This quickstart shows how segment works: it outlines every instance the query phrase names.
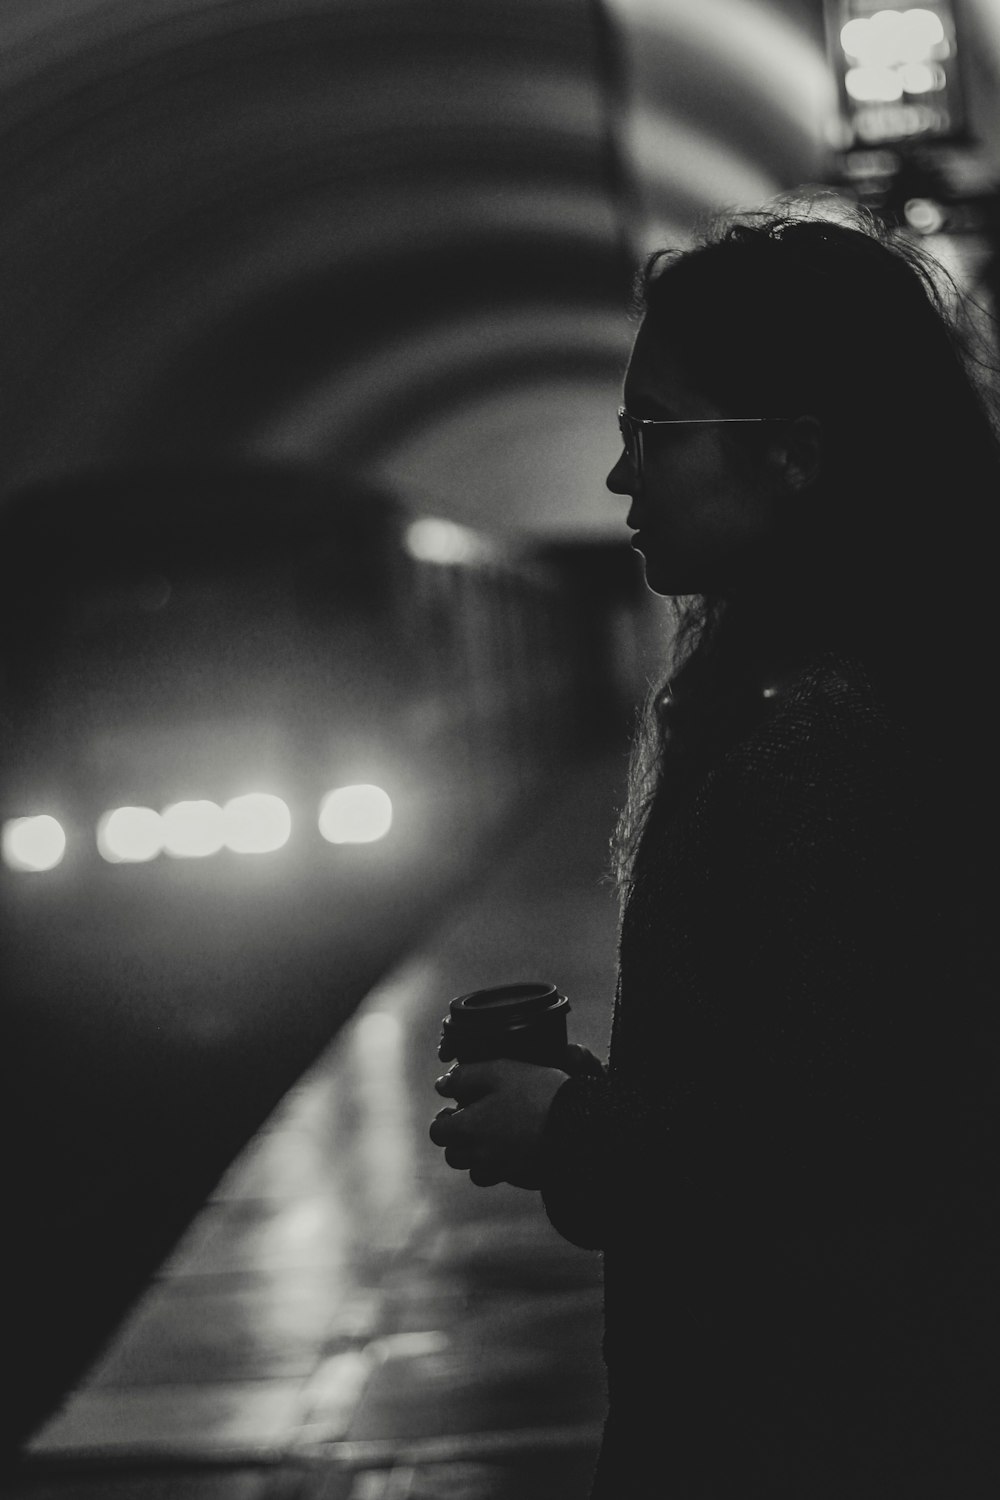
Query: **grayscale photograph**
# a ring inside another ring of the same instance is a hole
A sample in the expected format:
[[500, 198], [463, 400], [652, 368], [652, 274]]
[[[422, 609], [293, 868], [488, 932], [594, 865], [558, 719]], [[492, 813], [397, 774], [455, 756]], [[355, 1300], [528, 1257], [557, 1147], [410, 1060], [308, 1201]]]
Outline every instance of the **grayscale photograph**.
[[3, 1500], [998, 1500], [1000, 1484], [1000, 968], [997, 950], [997, 514], [1000, 509], [1000, 0], [205, 0], [3, 0], [0, 11], [0, 984], [6, 1066]]

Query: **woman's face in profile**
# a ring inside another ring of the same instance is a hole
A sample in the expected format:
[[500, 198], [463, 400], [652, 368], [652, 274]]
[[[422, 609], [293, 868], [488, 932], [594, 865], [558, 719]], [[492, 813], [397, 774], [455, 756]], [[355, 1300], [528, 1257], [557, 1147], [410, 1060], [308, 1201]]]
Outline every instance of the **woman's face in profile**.
[[[761, 445], [746, 437], [753, 429], [709, 420], [705, 425], [656, 426], [643, 429], [641, 474], [637, 472], [624, 451], [607, 477], [607, 486], [613, 493], [632, 497], [625, 521], [636, 532], [631, 543], [644, 558], [647, 586], [660, 595], [710, 593], [725, 597], [747, 591], [764, 574], [776, 531], [782, 487], [776, 482]], [[683, 367], [656, 340], [645, 322], [638, 332], [625, 379], [623, 403], [631, 417], [674, 421], [772, 415], [754, 411], [726, 411], [690, 381]]]

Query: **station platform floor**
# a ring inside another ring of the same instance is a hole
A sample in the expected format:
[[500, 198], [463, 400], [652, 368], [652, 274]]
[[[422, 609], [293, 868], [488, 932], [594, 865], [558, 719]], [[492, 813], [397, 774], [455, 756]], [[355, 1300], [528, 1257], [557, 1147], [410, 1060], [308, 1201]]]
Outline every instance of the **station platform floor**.
[[451, 996], [481, 986], [526, 978], [556, 981], [571, 999], [570, 1035], [604, 1056], [614, 983], [616, 898], [607, 876], [608, 846], [625, 781], [625, 752], [615, 748], [569, 771], [519, 837], [376, 986], [233, 1163], [85, 1377], [30, 1440], [3, 1492], [13, 1500], [490, 1500], [585, 1500], [604, 1412], [599, 1257], [567, 1244], [549, 1224], [536, 1194], [503, 1185], [481, 1190], [447, 1166], [426, 1131], [441, 1102], [433, 1089], [441, 1021]]

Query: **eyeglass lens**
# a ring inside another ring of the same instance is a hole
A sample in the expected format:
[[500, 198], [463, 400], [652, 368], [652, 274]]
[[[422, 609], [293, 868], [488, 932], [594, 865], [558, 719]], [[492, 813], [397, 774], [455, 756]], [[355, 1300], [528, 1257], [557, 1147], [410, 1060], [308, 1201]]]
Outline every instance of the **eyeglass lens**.
[[630, 421], [626, 412], [619, 412], [619, 426], [627, 459], [634, 472], [638, 475], [641, 467], [641, 438], [639, 432]]

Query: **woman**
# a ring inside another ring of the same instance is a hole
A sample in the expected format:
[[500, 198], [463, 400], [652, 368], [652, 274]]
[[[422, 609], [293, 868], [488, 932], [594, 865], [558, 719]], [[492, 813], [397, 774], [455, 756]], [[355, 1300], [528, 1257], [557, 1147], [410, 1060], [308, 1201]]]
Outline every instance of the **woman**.
[[854, 222], [764, 213], [735, 218], [688, 251], [652, 256], [642, 277], [641, 322], [624, 384], [623, 451], [607, 482], [623, 498], [650, 589], [678, 601], [670, 681], [650, 698], [616, 850], [623, 897], [618, 982], [607, 1068], [575, 1048], [561, 1070], [505, 1061], [451, 1068], [436, 1089], [454, 1102], [430, 1127], [448, 1162], [482, 1185], [504, 1180], [539, 1189], [552, 1224], [574, 1244], [603, 1251], [609, 1412], [592, 1496], [786, 1500], [960, 1500], [997, 1493], [997, 1297], [996, 960], [984, 884], [995, 837], [991, 527], [1000, 492], [998, 439], [927, 260], [858, 213]]

